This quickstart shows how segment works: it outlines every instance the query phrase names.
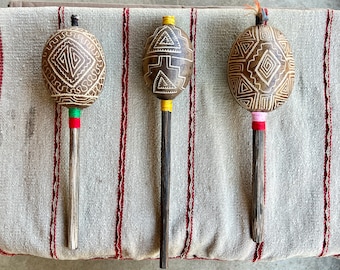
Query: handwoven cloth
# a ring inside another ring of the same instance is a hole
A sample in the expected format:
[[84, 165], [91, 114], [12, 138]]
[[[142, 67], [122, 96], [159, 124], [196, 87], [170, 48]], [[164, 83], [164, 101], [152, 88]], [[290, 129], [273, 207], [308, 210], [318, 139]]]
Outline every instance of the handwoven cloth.
[[[172, 152], [169, 256], [173, 257], [230, 260], [276, 260], [290, 257], [327, 256], [340, 254], [340, 166], [340, 36], [336, 33], [340, 26], [340, 12], [332, 10], [297, 10], [269, 9], [269, 24], [281, 30], [291, 43], [296, 63], [296, 80], [293, 92], [286, 104], [268, 115], [266, 141], [266, 166], [264, 242], [257, 246], [250, 238], [251, 184], [252, 148], [251, 115], [234, 101], [227, 84], [226, 70], [229, 51], [238, 34], [254, 23], [254, 16], [242, 9], [150, 8], [125, 8], [37, 7], [31, 8], [0, 9], [0, 253], [4, 255], [25, 254], [57, 259], [88, 259], [93, 258], [146, 259], [159, 257], [160, 189], [160, 103], [144, 84], [141, 64], [145, 40], [161, 23], [163, 15], [174, 15], [178, 26], [188, 33], [194, 45], [195, 66], [190, 86], [174, 100], [172, 119]], [[94, 34], [102, 44], [106, 56], [107, 75], [103, 92], [96, 103], [83, 111], [80, 145], [80, 231], [79, 248], [73, 252], [67, 248], [67, 221], [68, 151], [69, 141], [67, 110], [54, 104], [43, 82], [41, 73], [41, 55], [46, 40], [59, 28], [70, 26], [70, 14], [79, 14], [81, 26]]]

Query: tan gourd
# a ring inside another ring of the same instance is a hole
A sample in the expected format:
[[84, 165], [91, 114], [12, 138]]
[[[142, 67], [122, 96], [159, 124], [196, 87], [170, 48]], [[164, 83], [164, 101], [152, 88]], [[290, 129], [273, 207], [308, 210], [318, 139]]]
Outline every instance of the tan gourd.
[[42, 53], [42, 72], [45, 83], [55, 101], [59, 104], [69, 108], [70, 146], [69, 173], [68, 220], [68, 247], [75, 250], [78, 246], [78, 223], [79, 215], [78, 211], [79, 197], [79, 134], [81, 109], [85, 108], [93, 104], [102, 90], [105, 77], [106, 68], [103, 50], [99, 42], [94, 35], [83, 29], [78, 27], [78, 20], [77, 16], [72, 16], [72, 26], [74, 27], [59, 30], [48, 39]]

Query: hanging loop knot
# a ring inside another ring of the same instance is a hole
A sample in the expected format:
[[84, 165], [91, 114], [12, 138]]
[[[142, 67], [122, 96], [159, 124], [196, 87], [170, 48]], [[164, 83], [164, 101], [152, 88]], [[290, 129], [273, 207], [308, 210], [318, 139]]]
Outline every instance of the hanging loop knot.
[[255, 14], [256, 18], [256, 25], [262, 25], [262, 24], [266, 25], [268, 20], [269, 20], [268, 15], [268, 13], [267, 8], [262, 8], [259, 1], [258, 0], [254, 0], [255, 6], [246, 5], [245, 8], [248, 9], [252, 10]]

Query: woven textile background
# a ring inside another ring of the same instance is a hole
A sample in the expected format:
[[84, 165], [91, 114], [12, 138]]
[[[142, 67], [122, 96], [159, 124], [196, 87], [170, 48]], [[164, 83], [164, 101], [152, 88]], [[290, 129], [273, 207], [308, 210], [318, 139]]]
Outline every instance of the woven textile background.
[[[43, 7], [31, 8], [0, 9], [0, 253], [4, 255], [27, 254], [58, 259], [84, 259], [93, 258], [140, 259], [159, 257], [160, 187], [160, 103], [144, 85], [141, 62], [145, 40], [161, 23], [163, 15], [176, 15], [176, 24], [191, 36], [195, 51], [195, 67], [191, 83], [187, 90], [175, 99], [172, 117], [172, 164], [170, 226], [170, 257], [233, 260], [273, 260], [296, 256], [329, 256], [340, 254], [340, 217], [338, 211], [340, 204], [340, 74], [340, 37], [336, 33], [340, 26], [340, 12], [331, 10], [287, 10], [269, 9], [269, 24], [281, 30], [290, 42], [295, 56], [296, 72], [296, 83], [289, 101], [282, 107], [268, 115], [266, 141], [266, 197], [264, 242], [258, 246], [250, 239], [251, 175], [251, 115], [236, 103], [229, 91], [226, 76], [228, 53], [237, 35], [254, 23], [254, 18], [242, 9], [194, 9], [120, 8]], [[107, 64], [107, 76], [103, 92], [97, 102], [83, 112], [81, 135], [80, 238], [78, 251], [70, 251], [66, 246], [66, 202], [68, 178], [68, 148], [69, 144], [67, 110], [55, 105], [43, 83], [41, 72], [41, 53], [47, 38], [60, 27], [70, 26], [70, 16], [75, 13], [80, 16], [80, 26], [90, 31], [100, 40], [105, 52]]]

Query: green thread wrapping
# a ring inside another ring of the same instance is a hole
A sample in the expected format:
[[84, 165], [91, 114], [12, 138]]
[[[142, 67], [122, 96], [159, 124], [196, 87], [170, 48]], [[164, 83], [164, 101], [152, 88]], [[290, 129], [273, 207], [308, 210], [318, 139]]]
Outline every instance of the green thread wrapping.
[[69, 109], [69, 118], [80, 118], [81, 116], [81, 109], [76, 107], [72, 107], [70, 108]]

